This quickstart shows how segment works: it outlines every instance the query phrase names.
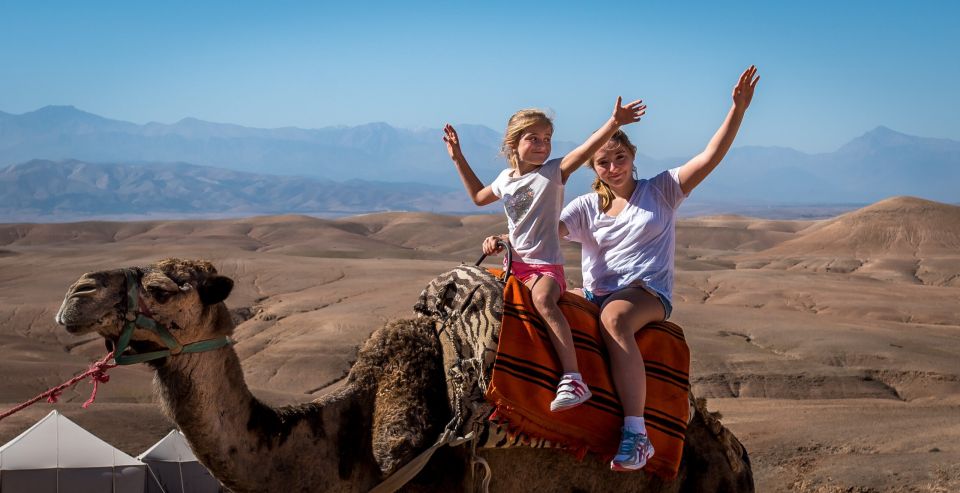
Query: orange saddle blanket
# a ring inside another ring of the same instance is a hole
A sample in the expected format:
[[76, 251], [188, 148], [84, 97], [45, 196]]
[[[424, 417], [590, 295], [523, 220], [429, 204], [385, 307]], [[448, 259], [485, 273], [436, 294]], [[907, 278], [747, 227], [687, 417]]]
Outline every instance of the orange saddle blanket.
[[[528, 289], [511, 275], [504, 290], [503, 314], [498, 350], [486, 396], [496, 408], [495, 418], [506, 420], [509, 430], [557, 443], [575, 451], [595, 453], [608, 461], [617, 451], [623, 414], [607, 365], [606, 349], [600, 333], [597, 306], [571, 293], [564, 294], [559, 304], [572, 329], [580, 371], [593, 394], [592, 398], [576, 408], [554, 414], [549, 409], [562, 370], [548, 335], [548, 327], [534, 310]], [[637, 332], [636, 340], [644, 359], [647, 383], [645, 422], [655, 453], [643, 470], [668, 479], [675, 478], [678, 472], [689, 413], [689, 352], [681, 327], [669, 322], [651, 323]]]

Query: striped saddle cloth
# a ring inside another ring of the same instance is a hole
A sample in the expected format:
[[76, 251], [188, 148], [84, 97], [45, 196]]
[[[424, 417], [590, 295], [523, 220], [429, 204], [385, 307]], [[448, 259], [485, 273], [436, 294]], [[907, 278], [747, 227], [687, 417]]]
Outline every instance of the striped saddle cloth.
[[[529, 290], [512, 275], [505, 285], [499, 343], [486, 398], [495, 408], [493, 419], [506, 426], [510, 432], [552, 442], [581, 454], [589, 451], [609, 460], [616, 453], [624, 415], [607, 367], [606, 351], [600, 332], [597, 306], [571, 293], [564, 294], [559, 304], [572, 329], [580, 371], [594, 396], [583, 405], [556, 414], [549, 410], [561, 373], [560, 365], [548, 336], [548, 327], [533, 310]], [[636, 340], [644, 359], [647, 382], [645, 420], [649, 436], [656, 452], [644, 469], [668, 480], [676, 477], [681, 459], [686, 428], [689, 417], [689, 352], [681, 327], [669, 322], [648, 324], [637, 332]]]

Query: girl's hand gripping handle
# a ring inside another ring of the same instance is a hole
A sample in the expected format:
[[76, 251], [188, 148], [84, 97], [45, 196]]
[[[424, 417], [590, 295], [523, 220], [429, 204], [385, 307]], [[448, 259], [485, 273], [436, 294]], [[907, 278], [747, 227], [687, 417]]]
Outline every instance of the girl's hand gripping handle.
[[485, 239], [483, 245], [483, 254], [474, 265], [479, 266], [488, 255], [495, 254], [505, 251], [507, 256], [505, 264], [506, 264], [506, 270], [503, 279], [504, 281], [510, 274], [510, 270], [512, 262], [512, 251], [506, 234], [497, 236], [490, 236]]

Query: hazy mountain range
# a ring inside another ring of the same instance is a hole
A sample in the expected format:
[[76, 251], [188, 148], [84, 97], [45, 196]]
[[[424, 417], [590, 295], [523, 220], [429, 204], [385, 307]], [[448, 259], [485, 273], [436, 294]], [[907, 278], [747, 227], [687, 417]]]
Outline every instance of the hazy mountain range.
[[[439, 129], [400, 129], [381, 122], [352, 127], [258, 129], [187, 118], [173, 124], [150, 123], [143, 125], [109, 119], [67, 106], [50, 106], [19, 115], [0, 112], [0, 167], [0, 214], [6, 218], [52, 214], [191, 213], [359, 212], [373, 210], [424, 210], [458, 212], [476, 210], [466, 199], [458, 177], [445, 152]], [[721, 166], [691, 197], [691, 202], [764, 206], [768, 204], [864, 204], [895, 195], [910, 195], [951, 203], [960, 202], [960, 142], [905, 135], [879, 126], [830, 153], [808, 154], [790, 148], [749, 146], [733, 148]], [[488, 183], [505, 165], [498, 155], [500, 132], [478, 125], [457, 125], [466, 153], [481, 180]], [[643, 177], [682, 163], [689, 157], [657, 159], [641, 154], [635, 160]], [[574, 174], [567, 188], [568, 199], [587, 191], [593, 172], [583, 169]], [[558, 156], [575, 146], [572, 142], [556, 142], [553, 155]]]
[[110, 218], [153, 216], [166, 217], [187, 217], [200, 214], [230, 216], [291, 213], [354, 214], [366, 212], [392, 210], [417, 211], [469, 211], [473, 206], [464, 193], [432, 185], [413, 183], [387, 183], [351, 179], [342, 182], [313, 178], [256, 174], [182, 163], [129, 165], [123, 164], [96, 164], [73, 160], [60, 161], [33, 160], [0, 170], [0, 222], [22, 222], [43, 221], [47, 215], [65, 220], [89, 217]]
[[[333, 127], [311, 130], [295, 128], [261, 129], [207, 122], [188, 117], [174, 124], [150, 123], [143, 125], [108, 119], [67, 106], [49, 106], [23, 115], [13, 115], [0, 112], [0, 165], [16, 164], [35, 159], [61, 160], [72, 159], [89, 162], [118, 163], [151, 162], [181, 162], [255, 173], [308, 176], [338, 181], [354, 179], [424, 183], [438, 185], [460, 184], [446, 152], [439, 129], [411, 130], [396, 128], [384, 123], [372, 123], [355, 127]], [[499, 134], [488, 128], [475, 125], [458, 125], [465, 149], [478, 173], [494, 174], [504, 166], [497, 156]]]

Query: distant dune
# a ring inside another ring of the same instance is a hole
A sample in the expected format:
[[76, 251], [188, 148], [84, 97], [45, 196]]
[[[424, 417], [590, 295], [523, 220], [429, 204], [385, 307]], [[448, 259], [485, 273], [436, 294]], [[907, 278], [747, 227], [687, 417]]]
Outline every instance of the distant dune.
[[832, 219], [819, 222], [802, 231], [795, 237], [754, 254], [740, 257], [737, 262], [740, 267], [799, 269], [829, 272], [856, 272], [879, 279], [897, 278], [915, 283], [935, 285], [960, 286], [960, 207], [909, 197], [894, 197]]
[[960, 207], [912, 197], [894, 197], [821, 223], [811, 228], [800, 238], [783, 243], [767, 253], [796, 253], [813, 254], [824, 253], [853, 256], [891, 256], [912, 255], [916, 256], [954, 254], [960, 253]]

